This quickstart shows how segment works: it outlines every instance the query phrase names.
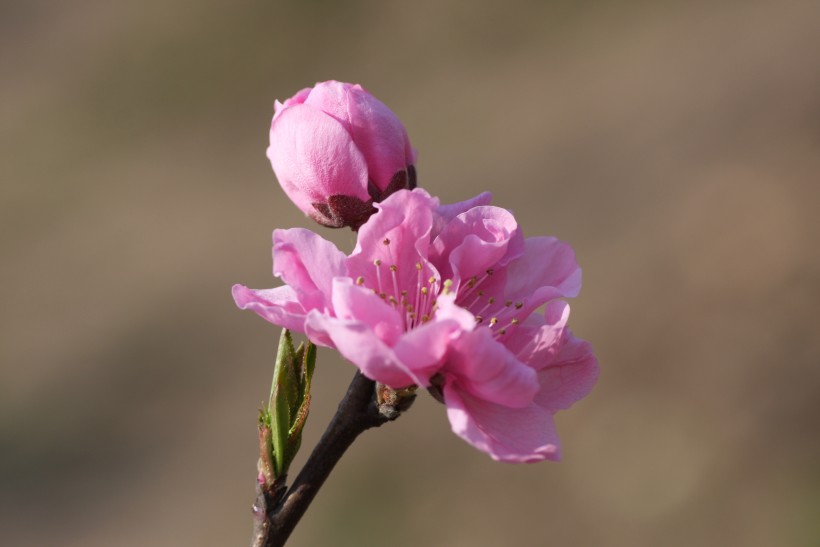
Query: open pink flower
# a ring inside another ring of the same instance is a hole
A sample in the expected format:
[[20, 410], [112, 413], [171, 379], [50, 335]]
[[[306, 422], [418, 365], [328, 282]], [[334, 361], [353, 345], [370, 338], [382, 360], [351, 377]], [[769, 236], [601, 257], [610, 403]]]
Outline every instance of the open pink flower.
[[329, 81], [302, 90], [283, 103], [277, 101], [270, 131], [270, 144], [267, 153], [281, 186], [293, 202], [306, 214], [321, 224], [332, 227], [351, 226], [357, 229], [373, 212], [372, 204], [401, 188], [416, 188], [415, 155], [403, 124], [393, 112], [359, 85]]
[[[285, 286], [267, 290], [253, 290], [240, 285], [234, 287], [233, 294], [239, 308], [252, 310], [273, 323], [307, 335], [314, 343], [335, 348], [370, 378], [395, 388], [417, 385], [427, 386], [440, 367], [450, 341], [463, 330], [474, 328], [474, 317], [453, 303], [454, 295], [446, 293], [440, 273], [428, 259], [437, 201], [421, 190], [397, 192], [378, 205], [378, 212], [359, 230], [357, 248], [347, 257], [331, 243], [305, 229], [275, 230], [273, 239], [274, 275], [286, 282]], [[456, 209], [445, 209], [443, 214], [454, 214]]]
[[[443, 397], [454, 432], [478, 448], [503, 461], [533, 461], [558, 458], [558, 446], [551, 415], [585, 394], [593, 385], [598, 369], [588, 345], [574, 339], [564, 330], [569, 307], [559, 299], [577, 296], [582, 278], [571, 247], [550, 237], [524, 239], [511, 212], [488, 205], [488, 193], [463, 203], [442, 207], [423, 190], [397, 192], [378, 205], [378, 211], [360, 230], [355, 250], [347, 258], [331, 244], [306, 230], [277, 230], [274, 234], [274, 274], [288, 284], [272, 290], [255, 291], [239, 285], [233, 288], [236, 301], [242, 309], [251, 309], [275, 324], [306, 333], [313, 342], [336, 348], [370, 378], [397, 389], [416, 383]], [[546, 304], [545, 317], [533, 312]]]

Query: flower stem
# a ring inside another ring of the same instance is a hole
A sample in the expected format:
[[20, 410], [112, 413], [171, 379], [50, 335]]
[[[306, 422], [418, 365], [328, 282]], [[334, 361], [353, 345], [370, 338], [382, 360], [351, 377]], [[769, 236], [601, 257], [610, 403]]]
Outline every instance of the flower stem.
[[375, 383], [357, 371], [331, 422], [293, 483], [286, 493], [274, 492], [261, 497], [266, 507], [259, 507], [259, 496], [254, 510], [258, 517], [255, 521], [252, 547], [279, 547], [283, 546], [336, 464], [358, 435], [370, 428], [378, 427], [397, 418], [408, 405], [405, 400], [401, 409], [387, 408], [376, 401]]

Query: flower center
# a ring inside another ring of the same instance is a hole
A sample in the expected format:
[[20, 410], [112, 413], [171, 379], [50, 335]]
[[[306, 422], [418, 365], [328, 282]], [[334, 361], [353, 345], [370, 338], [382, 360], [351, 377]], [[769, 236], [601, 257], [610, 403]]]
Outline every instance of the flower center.
[[[403, 276], [394, 258], [389, 237], [382, 241], [388, 252], [388, 263], [377, 257], [373, 262], [375, 283], [367, 283], [364, 277], [360, 276], [355, 281], [357, 285], [370, 288], [374, 294], [386, 302], [400, 313], [405, 332], [430, 321], [436, 314], [438, 296], [450, 292], [451, 280], [442, 280], [435, 276], [435, 271], [425, 262], [415, 263], [416, 274], [408, 278]], [[502, 303], [497, 297], [489, 294], [497, 292], [492, 290], [485, 292], [486, 284], [495, 272], [490, 268], [479, 276], [473, 276], [460, 286], [455, 301], [457, 305], [468, 310], [474, 315], [477, 324], [491, 329], [495, 338], [500, 339], [522, 320], [522, 310], [524, 303], [507, 300]]]
[[520, 311], [525, 303], [506, 300], [502, 304], [496, 296], [488, 295], [480, 286], [493, 276], [494, 271], [491, 267], [480, 276], [474, 276], [461, 286], [456, 299], [456, 304], [470, 311], [475, 317], [477, 323], [490, 328], [497, 339], [506, 335], [511, 327], [518, 325], [522, 319]]
[[382, 242], [388, 250], [390, 264], [385, 263], [382, 259], [375, 259], [373, 263], [375, 274], [375, 283], [371, 285], [360, 275], [356, 280], [356, 284], [370, 288], [374, 294], [386, 302], [399, 312], [402, 318], [404, 330], [409, 330], [429, 321], [433, 318], [437, 309], [437, 297], [443, 291], [447, 291], [452, 283], [448, 280], [443, 282], [433, 274], [433, 270], [421, 261], [415, 264], [416, 273], [413, 277], [415, 283], [404, 278], [404, 287], [400, 281], [402, 278], [400, 270], [393, 257], [390, 240], [386, 237]]

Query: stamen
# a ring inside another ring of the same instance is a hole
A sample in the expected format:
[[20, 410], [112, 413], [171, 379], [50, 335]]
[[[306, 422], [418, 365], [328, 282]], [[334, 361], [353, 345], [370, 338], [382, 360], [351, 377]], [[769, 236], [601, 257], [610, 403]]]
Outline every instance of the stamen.
[[493, 275], [494, 271], [491, 267], [490, 269], [486, 270], [486, 274], [480, 278], [476, 276], [471, 277], [469, 281], [465, 284], [465, 290], [463, 292], [459, 291], [458, 299], [462, 301], [479, 285], [483, 282], [489, 277]]
[[[420, 262], [416, 264], [417, 274], [417, 284], [416, 291], [415, 304], [414, 309], [421, 311], [421, 295], [419, 290], [422, 285], [422, 265]], [[415, 326], [415, 324], [410, 324], [411, 327]], [[413, 316], [414, 321], [416, 316]]]
[[391, 242], [389, 238], [385, 238], [383, 241], [383, 244], [387, 246], [389, 246]]
[[498, 337], [505, 335], [507, 333], [507, 329], [513, 327], [517, 326], [520, 322], [517, 318], [513, 318], [510, 322], [497, 332]]
[[356, 284], [356, 285], [360, 286], [364, 285], [364, 279], [362, 276], [358, 276], [355, 282]]
[[465, 309], [470, 309], [474, 307], [480, 300], [484, 295], [484, 291], [478, 291], [476, 298], [468, 305], [463, 307], [467, 308]]
[[[490, 297], [485, 305], [475, 313], [480, 314], [484, 312], [493, 305], [495, 301], [495, 297]], [[480, 290], [479, 294], [479, 298], [482, 293]], [[476, 301], [478, 300], [477, 298]]]
[[420, 291], [422, 296], [421, 307], [419, 310], [420, 313], [424, 312], [424, 316], [427, 316], [426, 312], [428, 309], [428, 303], [429, 291], [427, 287], [422, 287]]
[[376, 259], [374, 262], [374, 266], [376, 267], [377, 287], [379, 292], [383, 292], [381, 276], [380, 269], [380, 267], [382, 263], [381, 259]]
[[397, 267], [395, 264], [390, 266], [391, 275], [393, 284], [394, 294], [397, 300], [400, 294], [399, 292], [397, 278]]

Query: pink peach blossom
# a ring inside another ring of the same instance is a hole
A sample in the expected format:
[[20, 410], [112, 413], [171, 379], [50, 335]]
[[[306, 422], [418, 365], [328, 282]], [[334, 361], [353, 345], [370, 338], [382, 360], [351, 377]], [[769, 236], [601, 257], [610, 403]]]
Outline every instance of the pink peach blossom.
[[[240, 308], [253, 310], [271, 322], [306, 334], [314, 343], [336, 348], [368, 377], [396, 389], [414, 384], [426, 387], [443, 399], [455, 434], [501, 461], [525, 462], [558, 458], [558, 446], [551, 415], [583, 396], [593, 386], [598, 367], [587, 344], [573, 338], [565, 328], [569, 307], [561, 299], [577, 296], [582, 275], [570, 247], [554, 238], [538, 237], [525, 240], [511, 212], [489, 205], [490, 194], [483, 194], [467, 202], [442, 207], [424, 191], [398, 191], [376, 206], [379, 210], [361, 228], [354, 253], [347, 257], [334, 246], [307, 230], [277, 230], [274, 234], [274, 274], [287, 284], [276, 289], [255, 291], [237, 284], [233, 294]], [[546, 304], [544, 317], [534, 312]]]
[[332, 227], [350, 226], [357, 229], [373, 212], [372, 202], [378, 202], [399, 188], [415, 188], [415, 152], [411, 146], [404, 126], [395, 114], [359, 85], [328, 81], [302, 90], [283, 103], [277, 101], [270, 131], [270, 144], [267, 153], [280, 184], [292, 201], [307, 215], [321, 224]]

